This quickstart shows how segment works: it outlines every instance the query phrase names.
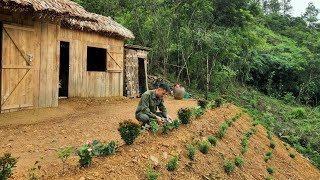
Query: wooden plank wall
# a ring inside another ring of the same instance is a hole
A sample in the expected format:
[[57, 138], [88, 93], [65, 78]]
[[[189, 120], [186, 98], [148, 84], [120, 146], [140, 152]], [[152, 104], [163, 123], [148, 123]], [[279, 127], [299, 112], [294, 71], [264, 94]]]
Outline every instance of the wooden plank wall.
[[[70, 42], [70, 57], [69, 61], [70, 65], [69, 74], [69, 88], [68, 97], [96, 97], [119, 96], [123, 96], [123, 53], [124, 41], [119, 39], [110, 38], [93, 33], [84, 32], [61, 28], [60, 33], [60, 40], [63, 41]], [[107, 49], [107, 72], [87, 72], [87, 48], [88, 46]]]
[[59, 62], [58, 63], [60, 51], [58, 51], [60, 44], [58, 40], [60, 27], [58, 25], [52, 24], [45, 22], [41, 22], [38, 30], [40, 39], [40, 53], [39, 76], [39, 90], [38, 107], [53, 107], [58, 106], [58, 90]]

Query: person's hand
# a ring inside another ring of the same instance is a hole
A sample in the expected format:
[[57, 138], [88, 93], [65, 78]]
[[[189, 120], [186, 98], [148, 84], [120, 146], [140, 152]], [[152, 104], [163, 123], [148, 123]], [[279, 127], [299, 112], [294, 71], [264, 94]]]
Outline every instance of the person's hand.
[[158, 116], [156, 116], [156, 119], [159, 125], [162, 126], [163, 126], [164, 122], [162, 118]]
[[166, 117], [169, 123], [172, 123], [173, 121], [172, 117], [169, 115], [166, 116]]

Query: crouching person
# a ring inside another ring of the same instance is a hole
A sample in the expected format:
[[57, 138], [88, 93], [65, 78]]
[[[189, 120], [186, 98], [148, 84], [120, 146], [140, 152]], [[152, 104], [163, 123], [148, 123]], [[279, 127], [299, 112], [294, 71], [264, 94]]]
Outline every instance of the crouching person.
[[157, 123], [162, 126], [164, 124], [164, 120], [161, 118], [165, 118], [169, 121], [168, 122], [172, 123], [172, 118], [168, 113], [166, 108], [164, 104], [163, 96], [170, 92], [170, 88], [165, 84], [160, 84], [158, 88], [154, 90], [149, 90], [143, 93], [140, 100], [135, 115], [136, 113], [136, 119], [140, 121], [144, 125], [149, 123], [151, 119], [156, 119]]

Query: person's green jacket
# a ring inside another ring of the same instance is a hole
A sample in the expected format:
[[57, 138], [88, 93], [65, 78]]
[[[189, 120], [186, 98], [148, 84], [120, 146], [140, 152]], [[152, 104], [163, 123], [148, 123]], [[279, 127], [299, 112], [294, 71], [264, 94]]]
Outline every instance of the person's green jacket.
[[149, 90], [142, 94], [142, 95], [136, 111], [136, 115], [141, 112], [148, 115], [151, 118], [156, 118], [156, 116], [155, 112], [157, 112], [157, 107], [161, 111], [163, 116], [166, 117], [168, 113], [166, 107], [164, 106], [164, 102], [163, 98], [157, 97], [155, 91], [156, 90]]

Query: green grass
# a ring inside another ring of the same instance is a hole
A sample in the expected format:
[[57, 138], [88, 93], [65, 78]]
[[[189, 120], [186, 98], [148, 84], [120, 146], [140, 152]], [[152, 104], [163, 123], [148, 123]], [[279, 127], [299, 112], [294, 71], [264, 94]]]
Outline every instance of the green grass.
[[319, 134], [320, 125], [319, 121], [320, 117], [320, 107], [310, 107], [299, 104], [293, 101], [292, 104], [284, 99], [267, 96], [251, 88], [238, 87], [224, 97], [227, 101], [232, 103], [241, 108], [253, 118], [255, 119], [259, 119], [259, 123], [269, 130], [268, 133], [268, 138], [272, 141], [272, 134], [278, 135], [281, 134], [282, 140], [289, 144], [299, 152], [310, 159], [314, 165], [320, 169], [320, 132]]

